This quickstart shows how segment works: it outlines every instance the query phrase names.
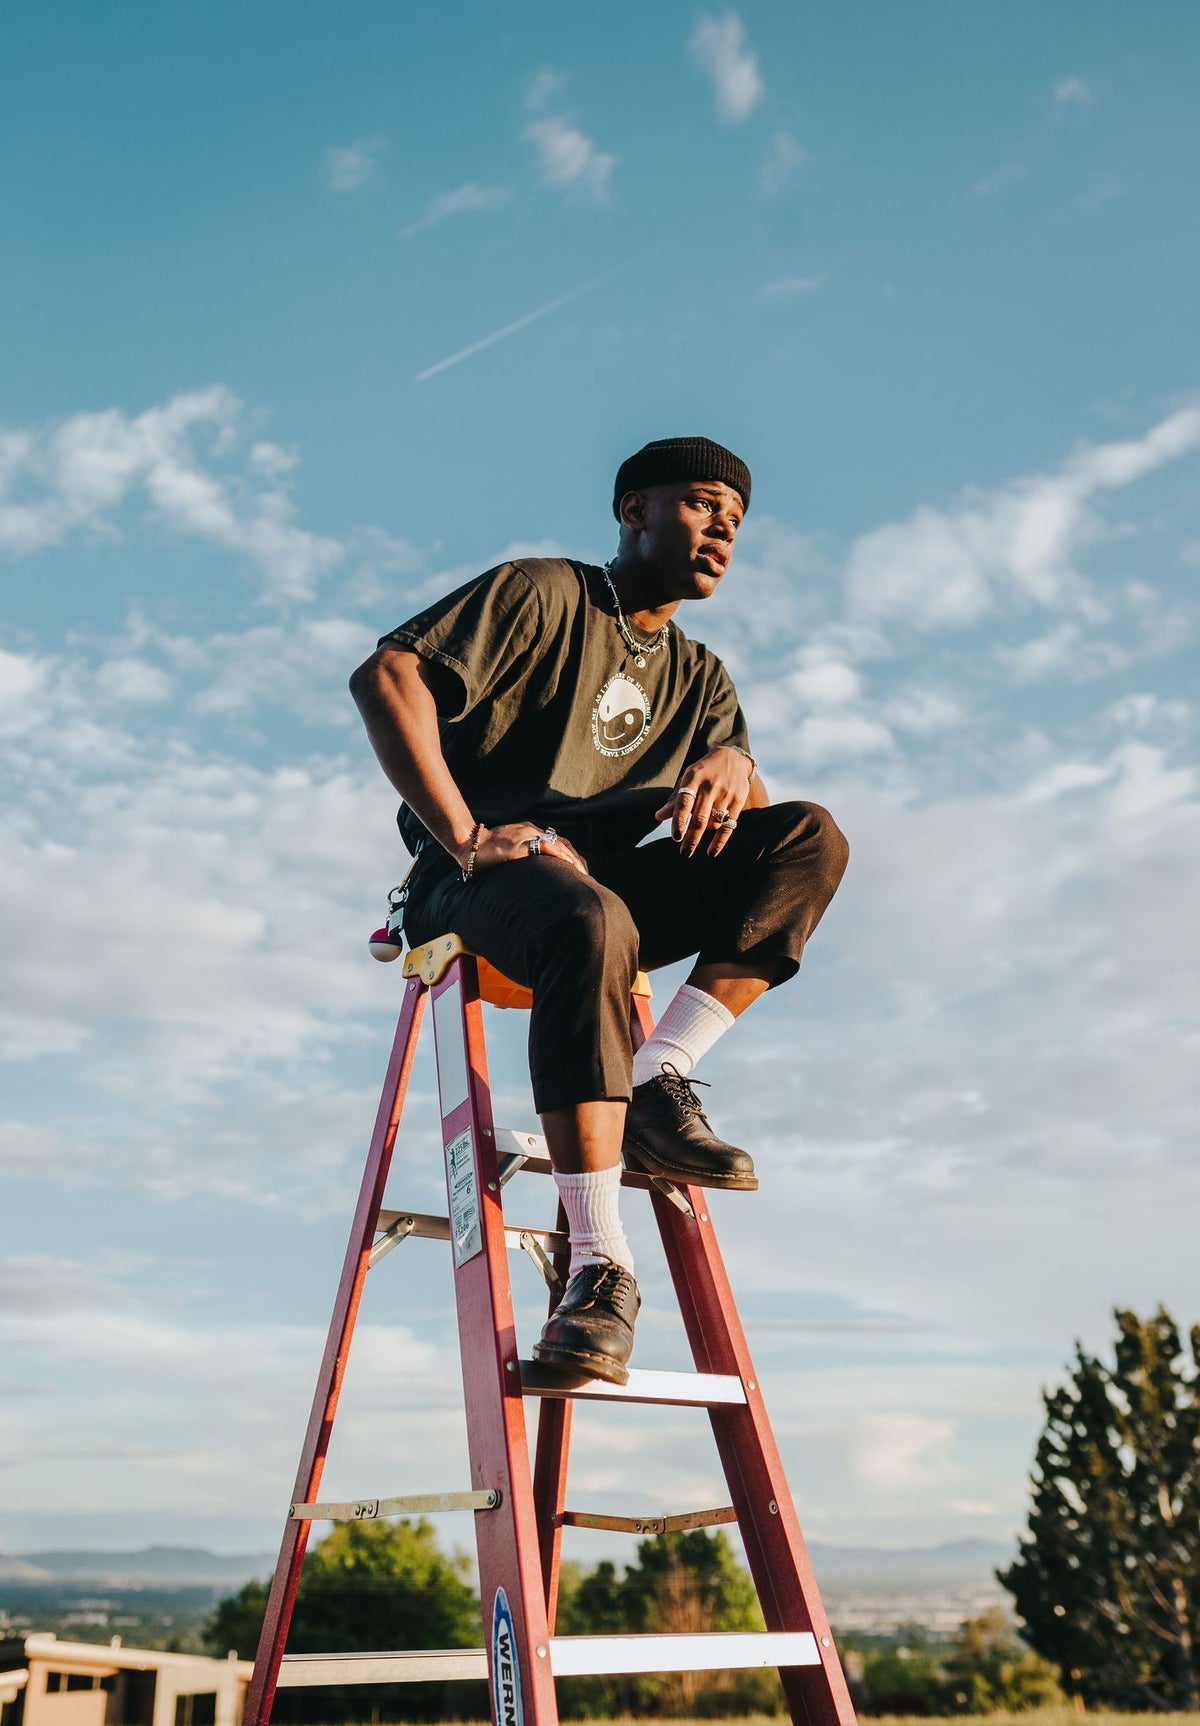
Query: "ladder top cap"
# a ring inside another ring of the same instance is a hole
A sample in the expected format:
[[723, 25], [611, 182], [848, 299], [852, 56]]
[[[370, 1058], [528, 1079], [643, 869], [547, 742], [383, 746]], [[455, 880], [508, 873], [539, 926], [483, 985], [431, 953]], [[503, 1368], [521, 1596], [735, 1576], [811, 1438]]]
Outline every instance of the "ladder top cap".
[[[459, 957], [474, 956], [478, 962], [480, 994], [489, 1004], [504, 1008], [529, 1008], [532, 1004], [532, 991], [506, 977], [473, 949], [456, 933], [450, 932], [409, 950], [403, 959], [402, 973], [405, 978], [419, 977], [429, 988], [441, 981], [451, 964]], [[631, 992], [635, 996], [652, 997], [650, 981], [644, 972], [638, 971]]]

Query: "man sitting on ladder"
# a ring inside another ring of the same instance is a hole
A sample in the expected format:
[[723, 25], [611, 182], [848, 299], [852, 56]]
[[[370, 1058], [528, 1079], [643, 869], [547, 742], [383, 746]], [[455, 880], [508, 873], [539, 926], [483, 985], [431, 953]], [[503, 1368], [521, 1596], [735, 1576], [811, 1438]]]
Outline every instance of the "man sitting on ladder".
[[[414, 946], [451, 930], [506, 975], [533, 990], [529, 1045], [533, 1091], [571, 1235], [570, 1280], [533, 1353], [541, 1364], [622, 1384], [640, 1301], [618, 1209], [621, 1164], [684, 1184], [745, 1191], [757, 1187], [751, 1156], [714, 1135], [688, 1076], [702, 1056], [760, 994], [791, 976], [845, 869], [849, 848], [827, 810], [803, 802], [768, 803], [733, 685], [721, 661], [672, 621], [681, 601], [707, 599], [724, 579], [752, 487], [748, 467], [730, 451], [703, 437], [652, 441], [620, 466], [612, 506], [620, 526], [618, 553], [604, 569], [568, 559], [521, 558], [483, 574], [386, 635], [350, 684], [383, 771], [403, 798], [399, 827], [416, 860], [407, 888], [405, 935]], [[641, 1050], [631, 1052], [630, 994], [636, 973], [692, 956], [697, 961]], [[671, 836], [639, 844], [665, 820]]]

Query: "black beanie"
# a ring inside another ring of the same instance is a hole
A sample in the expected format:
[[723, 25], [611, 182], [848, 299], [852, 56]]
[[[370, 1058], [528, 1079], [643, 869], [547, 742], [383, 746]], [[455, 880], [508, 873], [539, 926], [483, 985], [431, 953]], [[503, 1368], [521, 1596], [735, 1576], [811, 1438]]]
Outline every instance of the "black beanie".
[[751, 478], [747, 465], [728, 449], [705, 437], [679, 437], [650, 442], [622, 463], [616, 476], [613, 503], [613, 514], [620, 520], [619, 505], [624, 494], [649, 486], [687, 480], [721, 481], [740, 493], [745, 509], [750, 508]]

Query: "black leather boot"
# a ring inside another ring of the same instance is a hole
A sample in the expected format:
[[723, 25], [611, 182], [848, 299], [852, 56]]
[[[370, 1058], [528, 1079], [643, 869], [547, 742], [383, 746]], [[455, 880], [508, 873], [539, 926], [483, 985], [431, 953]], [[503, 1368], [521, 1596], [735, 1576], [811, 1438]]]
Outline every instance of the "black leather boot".
[[628, 1383], [627, 1361], [632, 1350], [634, 1325], [641, 1303], [635, 1278], [626, 1268], [608, 1261], [583, 1268], [570, 1277], [562, 1298], [531, 1351], [535, 1362], [581, 1380], [596, 1377], [620, 1385]]
[[624, 1128], [623, 1159], [626, 1167], [678, 1182], [710, 1188], [751, 1191], [759, 1187], [750, 1154], [715, 1137], [691, 1082], [666, 1062], [659, 1075], [634, 1088]]

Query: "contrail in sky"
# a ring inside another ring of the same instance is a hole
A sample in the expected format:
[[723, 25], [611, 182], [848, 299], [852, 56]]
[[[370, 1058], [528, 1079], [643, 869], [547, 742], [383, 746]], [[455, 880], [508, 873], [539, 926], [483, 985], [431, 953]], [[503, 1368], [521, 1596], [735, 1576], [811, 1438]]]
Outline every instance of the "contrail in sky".
[[596, 288], [627, 266], [620, 265], [562, 296], [429, 366], [417, 373], [415, 381], [421, 382], [467, 359], [549, 315]]

